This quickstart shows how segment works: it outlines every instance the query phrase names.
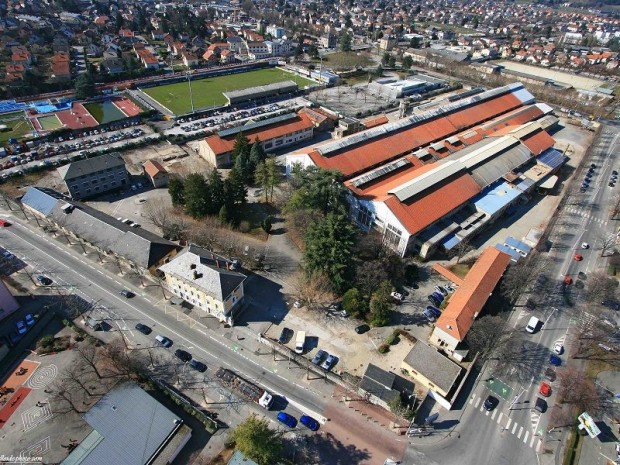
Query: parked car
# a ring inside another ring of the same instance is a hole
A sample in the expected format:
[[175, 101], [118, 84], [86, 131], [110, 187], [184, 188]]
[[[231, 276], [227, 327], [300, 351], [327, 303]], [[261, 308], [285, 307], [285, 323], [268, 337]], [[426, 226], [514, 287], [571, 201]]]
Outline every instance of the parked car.
[[143, 334], [148, 335], [152, 332], [152, 329], [148, 326], [141, 323], [137, 323], [134, 328]]
[[190, 361], [192, 359], [192, 355], [188, 352], [184, 350], [178, 348], [175, 352], [175, 356], [181, 360], [186, 363]]
[[7, 227], [11, 225], [12, 224], [8, 221], [4, 219], [0, 219], [0, 227]]
[[302, 424], [308, 428], [312, 431], [316, 431], [319, 429], [320, 425], [318, 421], [311, 417], [306, 415], [302, 415], [299, 420], [301, 424]]
[[326, 359], [321, 365], [322, 369], [329, 370], [334, 366], [337, 361], [337, 357], [333, 355], [330, 354]]
[[393, 291], [395, 292], [391, 292], [390, 296], [396, 301], [400, 303], [401, 302], [403, 301], [404, 297], [401, 293], [397, 292]]
[[355, 328], [355, 332], [358, 334], [363, 334], [370, 330], [370, 328], [367, 324], [363, 324], [361, 325], [360, 325]]
[[556, 342], [554, 345], [553, 350], [556, 354], [560, 355], [563, 353], [564, 349], [563, 344], [560, 342]]
[[429, 294], [428, 299], [431, 303], [437, 307], [439, 307], [440, 306], [442, 301], [438, 300], [434, 295], [430, 295]]
[[557, 355], [553, 354], [551, 354], [549, 358], [549, 363], [554, 366], [560, 366], [561, 364], [561, 360]]
[[447, 296], [448, 294], [448, 293], [447, 289], [442, 286], [438, 285], [434, 287], [435, 291], [440, 292], [443, 296]]
[[27, 332], [27, 328], [25, 323], [21, 320], [20, 320], [16, 322], [16, 324], [17, 330], [19, 335], [22, 335], [26, 333]]
[[322, 350], [319, 349], [315, 355], [312, 360], [312, 363], [318, 366], [321, 364], [325, 357], [327, 357], [328, 353], [326, 351]]
[[486, 400], [485, 400], [483, 405], [484, 407], [487, 411], [491, 411], [495, 408], [496, 408], [499, 403], [499, 400], [495, 397], [491, 395], [489, 395]]
[[557, 377], [556, 373], [554, 369], [549, 367], [545, 371], [545, 378], [552, 382], [555, 381], [555, 380]]
[[293, 332], [292, 330], [286, 327], [284, 327], [281, 331], [280, 335], [279, 336], [278, 341], [280, 344], [284, 344], [288, 342], [292, 336]]
[[584, 241], [581, 245], [581, 248], [584, 249], [588, 249], [589, 247], [589, 243], [585, 242]]
[[2, 256], [6, 259], [13, 259], [15, 257], [12, 253], [7, 250], [5, 250], [2, 254]]
[[423, 312], [423, 314], [431, 323], [436, 321], [437, 318], [434, 313], [427, 308]]
[[31, 326], [35, 324], [36, 320], [34, 319], [32, 314], [27, 314], [25, 317], [25, 321], [27, 326]]
[[443, 302], [444, 298], [443, 294], [442, 294], [439, 292], [436, 291], [431, 294], [431, 295], [435, 297], [439, 302]]
[[192, 359], [189, 363], [190, 366], [197, 371], [201, 372], [201, 373], [206, 371], [207, 367], [206, 364], [203, 363], [194, 359]]
[[536, 410], [541, 413], [545, 413], [547, 409], [547, 403], [543, 398], [539, 397], [537, 397], [535, 405], [535, 410]]
[[580, 254], [575, 254], [574, 256], [574, 260], [577, 261], [581, 261], [583, 260], [583, 256]]
[[155, 338], [157, 342], [158, 342], [163, 346], [167, 348], [171, 347], [173, 344], [172, 340], [169, 339], [169, 338], [159, 335], [158, 334]]
[[43, 275], [38, 275], [36, 278], [39, 283], [43, 285], [51, 285], [53, 281], [49, 278]]
[[441, 316], [441, 312], [437, 307], [431, 306], [427, 306], [426, 309], [427, 310], [432, 313], [435, 318], [439, 318]]
[[551, 386], [546, 382], [542, 382], [539, 389], [539, 393], [542, 395], [546, 397], [548, 397], [551, 395], [552, 389], [551, 391]]
[[294, 417], [284, 412], [279, 412], [277, 416], [277, 420], [283, 424], [290, 428], [295, 428], [297, 425], [297, 419]]

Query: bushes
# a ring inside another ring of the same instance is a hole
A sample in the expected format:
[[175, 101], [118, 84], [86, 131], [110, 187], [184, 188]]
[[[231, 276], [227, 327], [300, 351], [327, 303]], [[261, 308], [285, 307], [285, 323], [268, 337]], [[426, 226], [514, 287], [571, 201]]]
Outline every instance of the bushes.
[[393, 345], [397, 344], [400, 340], [398, 336], [399, 336], [399, 332], [400, 331], [396, 330], [388, 336], [384, 344]]
[[389, 350], [389, 345], [384, 343], [385, 344], [381, 344], [378, 348], [378, 352], [382, 354], [387, 353]]

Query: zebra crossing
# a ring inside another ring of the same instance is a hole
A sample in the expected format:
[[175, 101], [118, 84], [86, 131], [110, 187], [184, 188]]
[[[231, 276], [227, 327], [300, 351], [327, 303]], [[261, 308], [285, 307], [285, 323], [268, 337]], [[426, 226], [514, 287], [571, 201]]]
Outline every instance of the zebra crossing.
[[595, 215], [588, 213], [584, 213], [583, 209], [573, 207], [569, 207], [565, 209], [565, 212], [569, 213], [573, 215], [585, 218], [590, 220], [595, 223], [597, 223], [601, 225], [607, 224], [607, 221], [603, 218], [598, 218], [594, 217]]
[[531, 419], [531, 432], [529, 428], [523, 426], [512, 420], [508, 415], [497, 409], [490, 411], [486, 410], [483, 406], [484, 401], [482, 397], [472, 394], [469, 403], [477, 410], [496, 423], [501, 427], [501, 432], [508, 432], [529, 447], [535, 449], [538, 454], [542, 448], [543, 440], [535, 434], [541, 416], [537, 414], [532, 414]]

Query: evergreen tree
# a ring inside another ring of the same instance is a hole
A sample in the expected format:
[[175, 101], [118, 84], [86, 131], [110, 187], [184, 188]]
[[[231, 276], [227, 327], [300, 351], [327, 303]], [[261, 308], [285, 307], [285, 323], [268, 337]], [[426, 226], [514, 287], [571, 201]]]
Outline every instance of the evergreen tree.
[[235, 160], [240, 156], [238, 155], [244, 154], [249, 158], [250, 148], [249, 142], [242, 132], [239, 132], [236, 137], [235, 142], [233, 149], [232, 156], [233, 161], [237, 161]]
[[78, 100], [86, 99], [93, 96], [97, 93], [93, 76], [89, 72], [81, 74], [77, 77], [75, 84], [75, 95]]
[[353, 271], [353, 258], [357, 235], [357, 230], [345, 215], [329, 213], [326, 217], [311, 224], [307, 231], [305, 238], [304, 263], [305, 270], [309, 276], [315, 272], [323, 272], [328, 278], [335, 292], [341, 293], [350, 287]]
[[239, 175], [242, 180], [244, 184], [249, 185], [253, 180], [253, 175], [252, 166], [249, 159], [249, 155], [246, 151], [242, 151], [237, 155], [233, 169]]
[[251, 148], [250, 152], [250, 156], [249, 158], [253, 168], [255, 170], [259, 163], [267, 158], [267, 155], [262, 146], [257, 136]]
[[377, 289], [373, 294], [370, 303], [370, 315], [372, 326], [384, 326], [388, 324], [393, 311], [393, 301], [390, 294], [391, 294], [393, 287], [389, 281], [384, 281], [379, 285]]
[[184, 181], [177, 177], [171, 177], [168, 184], [168, 191], [172, 201], [172, 205], [176, 207], [181, 206], [185, 204], [184, 191]]
[[185, 179], [184, 186], [185, 209], [188, 214], [195, 218], [203, 217], [209, 213], [211, 196], [209, 186], [204, 177], [200, 174], [196, 173], [192, 173]]
[[225, 203], [230, 207], [235, 204], [242, 204], [246, 202], [247, 198], [247, 189], [238, 172], [234, 169], [230, 171], [228, 178], [224, 181]]
[[225, 224], [229, 223], [231, 218], [230, 219], [229, 211], [226, 205], [225, 204], [220, 208], [219, 212], [218, 217], [219, 215], [219, 220], [224, 224]]
[[208, 179], [209, 189], [211, 196], [210, 204], [209, 209], [209, 214], [214, 214], [220, 211], [220, 210], [225, 203], [225, 193], [224, 182], [220, 174], [217, 169], [213, 169], [209, 175]]
[[339, 43], [340, 47], [343, 52], [347, 52], [351, 51], [351, 39], [350, 35], [346, 32], [345, 31], [340, 38]]

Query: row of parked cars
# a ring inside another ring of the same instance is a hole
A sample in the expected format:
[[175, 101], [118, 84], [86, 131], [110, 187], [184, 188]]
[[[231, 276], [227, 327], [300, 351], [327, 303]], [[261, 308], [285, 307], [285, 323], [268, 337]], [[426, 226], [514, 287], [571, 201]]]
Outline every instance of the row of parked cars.
[[448, 284], [444, 286], [440, 285], [435, 286], [433, 293], [428, 296], [428, 300], [430, 301], [432, 305], [427, 306], [425, 310], [424, 309], [423, 314], [431, 323], [437, 320], [441, 314], [441, 310], [439, 308], [447, 296], [455, 291], [455, 288], [453, 284]]
[[[192, 354], [182, 349], [176, 349], [174, 353], [175, 356], [195, 370], [201, 372], [205, 372], [207, 369], [207, 365], [193, 358]], [[169, 338], [161, 335], [155, 335], [155, 341], [164, 348], [169, 348], [173, 345], [173, 341]], [[142, 323], [136, 323], [135, 329], [145, 335], [150, 335], [152, 332], [152, 328]]]
[[[259, 107], [248, 110], [243, 110], [233, 113], [221, 115], [221, 112], [216, 112], [213, 117], [200, 121], [195, 122], [191, 124], [182, 125], [181, 128], [184, 132], [189, 132], [198, 130], [202, 128], [213, 127], [233, 121], [235, 121], [280, 109], [279, 104], [273, 104], [267, 107]], [[180, 118], [177, 123], [183, 123], [186, 121], [190, 121], [190, 118]]]
[[26, 314], [24, 318], [20, 320], [18, 320], [15, 324], [16, 329], [9, 334], [9, 337], [12, 344], [16, 344], [29, 330], [36, 322], [36, 320], [32, 314]]

